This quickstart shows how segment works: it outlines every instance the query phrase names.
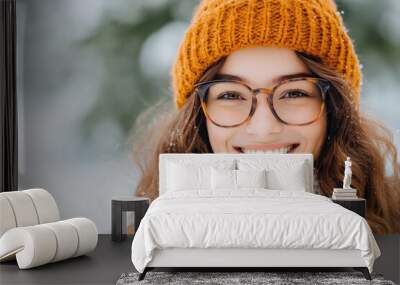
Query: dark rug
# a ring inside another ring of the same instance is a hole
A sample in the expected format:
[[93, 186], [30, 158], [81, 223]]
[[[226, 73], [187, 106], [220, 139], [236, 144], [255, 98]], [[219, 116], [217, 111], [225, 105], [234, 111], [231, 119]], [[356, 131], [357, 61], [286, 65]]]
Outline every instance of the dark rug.
[[372, 280], [366, 280], [361, 272], [165, 272], [149, 271], [143, 280], [138, 281], [139, 273], [126, 273], [122, 274], [116, 284], [121, 285], [146, 284], [155, 284], [159, 285], [166, 284], [177, 284], [181, 285], [186, 284], [221, 284], [225, 285], [238, 284], [282, 284], [286, 285], [299, 284], [327, 284], [331, 285], [336, 284], [340, 285], [347, 284], [380, 284], [395, 285], [393, 281], [385, 280], [381, 274], [371, 274]]

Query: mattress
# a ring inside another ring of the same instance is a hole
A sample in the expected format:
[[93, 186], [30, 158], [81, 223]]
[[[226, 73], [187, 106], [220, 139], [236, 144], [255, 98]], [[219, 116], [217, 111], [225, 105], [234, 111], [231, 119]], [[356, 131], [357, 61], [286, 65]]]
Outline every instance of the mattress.
[[251, 249], [306, 249], [359, 250], [367, 268], [372, 272], [374, 261], [380, 255], [380, 251], [366, 220], [360, 216], [334, 203], [327, 197], [307, 192], [282, 190], [252, 189], [242, 189], [238, 191], [224, 191], [208, 194], [194, 190], [165, 193], [153, 201], [141, 222], [133, 240], [131, 256], [133, 265], [141, 273], [153, 258], [156, 249], [184, 248], [212, 249], [224, 248]]

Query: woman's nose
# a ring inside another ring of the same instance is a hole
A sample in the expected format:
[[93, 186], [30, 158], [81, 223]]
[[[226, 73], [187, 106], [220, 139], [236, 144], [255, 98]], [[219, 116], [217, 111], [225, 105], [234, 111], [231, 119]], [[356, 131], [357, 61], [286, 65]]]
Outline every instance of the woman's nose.
[[252, 117], [246, 125], [246, 130], [249, 134], [253, 134], [259, 137], [267, 136], [273, 133], [277, 133], [281, 132], [283, 127], [283, 123], [279, 122], [275, 117], [270, 108], [267, 98], [268, 95], [264, 93], [258, 93], [257, 96], [257, 105], [254, 113]]

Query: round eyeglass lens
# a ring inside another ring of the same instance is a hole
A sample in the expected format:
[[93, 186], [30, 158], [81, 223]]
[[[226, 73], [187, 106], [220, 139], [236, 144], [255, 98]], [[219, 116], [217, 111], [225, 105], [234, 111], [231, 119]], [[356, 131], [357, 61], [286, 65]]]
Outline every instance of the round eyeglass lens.
[[279, 118], [284, 121], [291, 124], [303, 124], [311, 122], [317, 118], [321, 110], [322, 103], [323, 103], [321, 90], [317, 84], [306, 80], [297, 80], [293, 81], [289, 81], [278, 86], [274, 92], [273, 101], [273, 106]]
[[250, 113], [252, 102], [252, 92], [245, 86], [236, 82], [217, 82], [209, 86], [206, 102], [207, 113], [212, 120], [218, 124], [224, 126], [230, 126], [239, 124], [246, 120]]

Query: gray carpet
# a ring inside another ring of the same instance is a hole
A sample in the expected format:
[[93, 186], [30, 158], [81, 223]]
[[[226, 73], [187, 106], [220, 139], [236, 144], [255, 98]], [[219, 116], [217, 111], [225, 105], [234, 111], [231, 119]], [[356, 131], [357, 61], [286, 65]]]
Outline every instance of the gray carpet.
[[189, 284], [222, 284], [226, 285], [237, 284], [281, 284], [285, 285], [300, 284], [326, 284], [331, 285], [336, 284], [340, 285], [349, 284], [376, 284], [395, 285], [394, 282], [386, 280], [379, 274], [371, 274], [373, 280], [369, 281], [365, 279], [361, 272], [165, 272], [149, 271], [142, 281], [138, 281], [139, 273], [123, 273], [115, 285], [151, 284], [155, 284], [159, 285], [166, 284], [178, 285]]

